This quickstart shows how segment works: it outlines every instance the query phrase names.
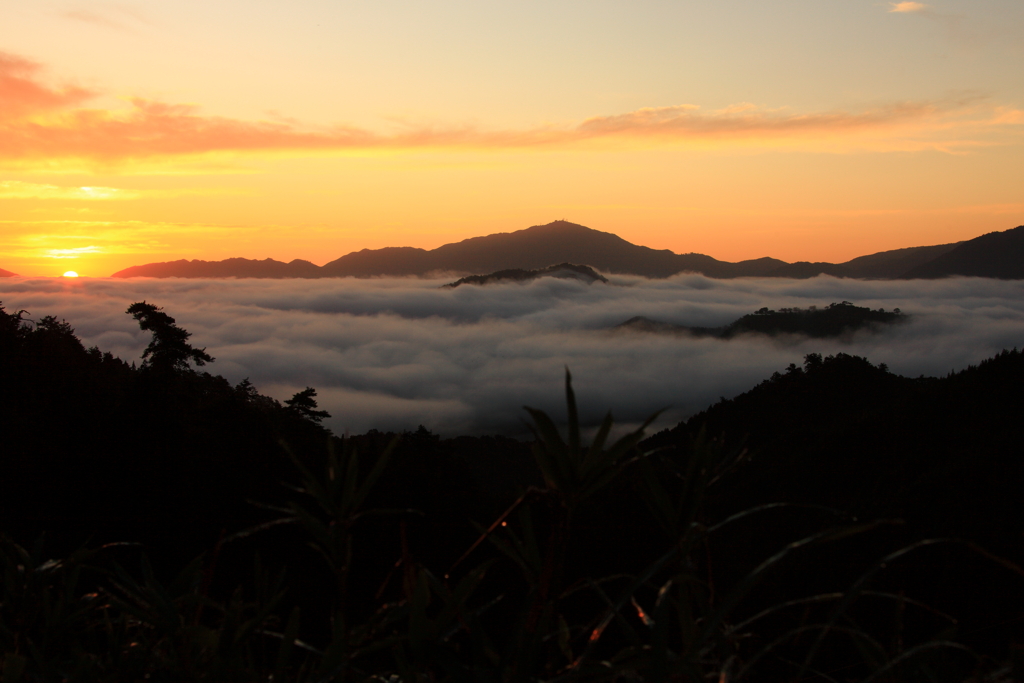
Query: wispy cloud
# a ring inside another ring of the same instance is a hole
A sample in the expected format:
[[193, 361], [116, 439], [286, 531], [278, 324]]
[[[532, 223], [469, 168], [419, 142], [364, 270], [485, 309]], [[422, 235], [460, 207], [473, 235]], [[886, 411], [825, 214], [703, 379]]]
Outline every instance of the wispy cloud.
[[993, 113], [992, 124], [997, 125], [1024, 125], [1024, 110], [1008, 107], [997, 107]]
[[83, 255], [103, 253], [104, 250], [100, 247], [93, 245], [89, 246], [65, 249], [48, 249], [44, 251], [42, 255], [48, 258], [59, 259], [72, 259], [77, 258]]
[[107, 201], [132, 200], [146, 198], [169, 198], [185, 196], [222, 196], [247, 194], [247, 190], [223, 188], [199, 188], [147, 189], [143, 190], [98, 186], [67, 186], [19, 181], [0, 181], [0, 199], [68, 200], [73, 201]]
[[[25, 117], [43, 115], [56, 111], [63, 111], [80, 104], [96, 96], [95, 92], [78, 86], [68, 85], [57, 87], [44, 83], [42, 79], [42, 67], [37, 63], [19, 56], [0, 51], [0, 101], [4, 102], [0, 110], [0, 126], [6, 121], [16, 121]], [[0, 136], [4, 130], [0, 128]]]
[[126, 5], [106, 3], [93, 3], [88, 6], [80, 6], [62, 10], [58, 14], [65, 19], [124, 32], [133, 30], [141, 24], [149, 23], [145, 16], [138, 10]]
[[696, 105], [648, 108], [613, 116], [593, 117], [583, 122], [576, 130], [579, 135], [597, 137], [626, 134], [631, 135], [696, 138], [759, 138], [776, 140], [796, 137], [847, 133], [858, 130], [878, 130], [886, 127], [921, 123], [947, 114], [952, 103], [901, 103], [859, 112], [840, 111], [798, 114], [775, 110], [771, 111], [748, 104], [731, 107], [708, 114], [701, 113]]
[[142, 160], [201, 158], [219, 154], [321, 152], [356, 150], [444, 148], [487, 149], [669, 145], [700, 147], [777, 147], [817, 151], [959, 149], [985, 144], [983, 130], [1020, 124], [1016, 111], [996, 108], [976, 99], [896, 103], [857, 111], [843, 110], [803, 113], [742, 103], [708, 112], [693, 104], [645, 108], [625, 113], [592, 117], [576, 124], [495, 131], [466, 126], [436, 127], [408, 125], [388, 134], [348, 126], [308, 127], [289, 120], [251, 121], [204, 115], [198, 107], [132, 98], [119, 110], [87, 108], [80, 105], [98, 94], [75, 86], [53, 87], [42, 82], [40, 66], [17, 56], [0, 55], [0, 92], [6, 103], [0, 111], [0, 161], [10, 165], [54, 164], [64, 160], [78, 160], [88, 164], [113, 164]]
[[64, 18], [123, 31], [127, 28], [123, 22], [117, 21], [111, 17], [89, 9], [73, 9], [59, 13]]
[[902, 2], [890, 2], [888, 11], [891, 13], [911, 13], [923, 11], [928, 8], [928, 5], [919, 2], [909, 1]]
[[15, 181], [0, 181], [0, 199], [8, 198], [13, 199], [41, 199], [80, 200], [91, 201], [135, 199], [141, 196], [139, 192], [110, 187], [90, 186], [73, 187]]
[[986, 26], [975, 18], [965, 14], [952, 13], [924, 3], [907, 1], [907, 2], [890, 2], [888, 12], [893, 13], [916, 14], [934, 24], [943, 28], [949, 40], [960, 48], [975, 51], [1004, 41], [1015, 49], [1019, 49], [1019, 42], [1008, 27], [1013, 25], [1012, 21], [1000, 26]]

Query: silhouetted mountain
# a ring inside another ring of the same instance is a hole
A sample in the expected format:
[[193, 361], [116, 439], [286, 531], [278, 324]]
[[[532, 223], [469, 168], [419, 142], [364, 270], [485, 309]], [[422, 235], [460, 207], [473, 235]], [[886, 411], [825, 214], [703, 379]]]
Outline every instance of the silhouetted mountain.
[[1013, 229], [1001, 232], [993, 232], [959, 244], [949, 251], [928, 262], [909, 269], [902, 277], [906, 278], [938, 278], [956, 275], [1008, 279], [1024, 279], [1024, 225]]
[[606, 278], [588, 266], [582, 266], [569, 263], [564, 263], [537, 270], [514, 269], [498, 271], [487, 275], [475, 275], [462, 278], [455, 282], [443, 286], [447, 288], [453, 288], [465, 284], [482, 285], [502, 281], [528, 281], [543, 277], [549, 277], [578, 280], [591, 284], [599, 281], [605, 283], [609, 282]]
[[774, 336], [781, 334], [799, 334], [817, 338], [837, 337], [861, 328], [896, 323], [906, 319], [897, 308], [891, 312], [855, 306], [845, 301], [819, 309], [812, 307], [808, 309], [784, 308], [777, 311], [763, 308], [753, 314], [749, 314], [727, 325], [715, 328], [686, 326], [662, 322], [638, 315], [611, 329], [659, 333], [681, 334], [700, 337], [709, 336], [727, 339], [742, 334], [756, 333]]
[[860, 257], [838, 264], [823, 262], [797, 262], [783, 265], [771, 272], [771, 276], [803, 279], [825, 274], [837, 277], [872, 279], [895, 279], [913, 268], [926, 263], [952, 250], [958, 243], [951, 244], [909, 248], [887, 251]]
[[615, 235], [564, 221], [555, 222], [510, 233], [501, 233], [472, 238], [430, 250], [408, 247], [390, 247], [349, 253], [318, 268], [307, 262], [280, 263], [271, 260], [259, 261], [232, 259], [217, 262], [181, 261], [135, 266], [115, 273], [112, 277], [333, 277], [422, 276], [435, 271], [478, 274], [514, 269], [535, 270], [566, 262], [584, 264], [605, 272], [665, 277], [681, 272], [698, 272], [713, 277], [765, 276], [786, 263], [769, 257], [735, 263], [723, 262], [702, 254], [676, 254], [668, 250], [657, 250], [632, 244]]
[[17, 274], [3, 269], [0, 269], [0, 277], [12, 277], [17, 276]]
[[1013, 230], [981, 237], [969, 242], [893, 250], [859, 257], [844, 263], [806, 262], [790, 263], [767, 257], [732, 263], [695, 253], [682, 254], [635, 245], [617, 236], [562, 220], [517, 231], [471, 238], [431, 250], [409, 247], [391, 247], [350, 253], [319, 267], [307, 261], [295, 260], [287, 264], [269, 259], [261, 261], [237, 258], [220, 261], [178, 261], [134, 266], [115, 273], [112, 277], [207, 277], [303, 278], [336, 277], [417, 276], [440, 272], [478, 275], [506, 270], [540, 270], [562, 262], [583, 264], [604, 272], [659, 278], [685, 272], [699, 273], [712, 278], [757, 277], [809, 278], [824, 274], [840, 277], [890, 279], [905, 277], [938, 277], [955, 274], [1011, 278], [1024, 278], [1024, 235]]
[[948, 252], [962, 243], [951, 243], [942, 245], [906, 248], [881, 252], [856, 258], [838, 265], [842, 269], [837, 275], [845, 277], [860, 278], [892, 279], [920, 265], [928, 262]]
[[142, 277], [221, 278], [320, 278], [319, 267], [308, 261], [298, 259], [285, 263], [268, 258], [261, 261], [241, 258], [231, 258], [222, 261], [182, 260], [134, 266], [114, 273], [111, 277], [123, 278]]
[[320, 272], [320, 277], [342, 277], [346, 276], [359, 277], [424, 275], [433, 270], [465, 271], [457, 266], [441, 266], [439, 260], [431, 257], [432, 252], [423, 249], [410, 247], [387, 247], [375, 250], [365, 249], [358, 252], [352, 252], [322, 266]]
[[564, 221], [555, 222], [518, 231], [477, 237], [446, 245], [430, 251], [408, 248], [392, 248], [354, 252], [324, 265], [320, 271], [326, 276], [423, 275], [436, 271], [483, 273], [515, 269], [535, 270], [546, 268], [552, 264], [568, 262], [588, 265], [603, 272], [644, 275], [651, 277], [666, 277], [683, 271], [700, 272], [713, 277], [733, 277], [743, 275], [765, 275], [783, 262], [772, 259], [760, 259], [736, 264], [723, 262], [701, 254], [676, 254], [668, 250], [657, 250], [632, 244], [615, 235]]

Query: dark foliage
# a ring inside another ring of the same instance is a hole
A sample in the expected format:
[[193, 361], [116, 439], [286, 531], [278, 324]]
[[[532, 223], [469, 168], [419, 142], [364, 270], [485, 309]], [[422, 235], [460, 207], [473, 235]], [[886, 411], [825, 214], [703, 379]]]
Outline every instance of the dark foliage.
[[149, 367], [164, 372], [177, 372], [188, 371], [191, 362], [201, 367], [214, 359], [205, 353], [205, 349], [196, 349], [186, 342], [191, 337], [190, 333], [175, 324], [175, 319], [157, 307], [144, 301], [132, 304], [125, 312], [138, 321], [142, 330], [152, 332], [152, 339], [143, 353], [143, 367]]
[[883, 309], [873, 310], [866, 307], [859, 307], [847, 301], [832, 303], [820, 309], [813, 306], [807, 309], [793, 308], [769, 309], [765, 307], [722, 327], [693, 327], [666, 323], [639, 316], [630, 319], [612, 329], [675, 334], [728, 339], [745, 334], [762, 334], [773, 336], [785, 334], [824, 338], [838, 337], [862, 329], [876, 329], [882, 326], [905, 321], [909, 316], [903, 315], [898, 308], [888, 312]]
[[[727, 449], [743, 449], [748, 454], [740, 475], [726, 479], [709, 502], [709, 510], [718, 516], [755, 504], [777, 501], [839, 508], [863, 519], [886, 519], [898, 522], [891, 533], [907, 541], [922, 538], [952, 538], [975, 543], [1021, 566], [1024, 562], [1019, 525], [1024, 513], [1019, 491], [1024, 490], [1021, 415], [1024, 410], [1024, 353], [1014, 349], [943, 378], [904, 378], [857, 356], [808, 354], [802, 368], [794, 365], [734, 399], [720, 402], [673, 429], [651, 437], [646, 447], [684, 448], [702, 431], [719, 436]], [[999, 651], [1010, 641], [1024, 642], [1024, 623], [1018, 618], [1024, 603], [1004, 598], [1019, 594], [1020, 580], [1011, 570], [980, 564], [961, 549], [945, 549], [933, 553], [915, 572], [909, 569], [903, 587], [962, 617], [960, 632], [978, 647]], [[837, 553], [804, 574], [795, 573], [788, 588], [823, 574], [841, 573], [854, 557]], [[745, 540], [746, 551], [755, 554], [765, 546]]]
[[233, 387], [222, 377], [190, 370], [189, 361], [201, 364], [214, 360], [203, 350], [188, 345], [189, 334], [155, 306], [141, 302], [128, 309], [154, 337], [145, 353], [146, 362], [138, 368], [95, 348], [85, 349], [68, 323], [48, 316], [32, 322], [24, 312], [10, 314], [0, 309], [0, 393], [4, 398], [0, 429], [5, 436], [0, 468], [0, 514], [7, 532], [29, 539], [43, 530], [72, 547], [90, 537], [101, 543], [129, 538], [194, 554], [214, 543], [219, 532], [253, 516], [244, 500], [277, 494], [279, 480], [292, 472], [278, 443], [282, 439], [304, 449], [322, 449], [330, 434], [300, 410], [290, 410], [257, 392], [248, 381]]
[[461, 278], [454, 282], [443, 286], [447, 288], [453, 288], [466, 284], [482, 285], [502, 281], [527, 281], [546, 276], [550, 277], [573, 278], [584, 281], [589, 284], [597, 281], [608, 283], [607, 279], [598, 272], [587, 266], [576, 265], [571, 263], [562, 263], [538, 270], [512, 269], [501, 270], [485, 275], [474, 275]]
[[786, 334], [802, 334], [817, 338], [836, 337], [862, 328], [896, 323], [905, 319], [899, 309], [888, 312], [882, 309], [874, 310], [844, 301], [831, 304], [821, 309], [808, 309], [784, 308], [777, 311], [766, 308], [745, 316], [727, 326], [721, 331], [720, 336], [728, 338], [747, 333], [759, 333], [771, 335]]
[[424, 428], [400, 435], [375, 432], [339, 439], [324, 428], [311, 386], [281, 405], [245, 381], [237, 385], [189, 366], [213, 359], [188, 344], [189, 335], [155, 305], [132, 305], [155, 338], [142, 368], [82, 345], [66, 321], [0, 310], [0, 395], [5, 396], [0, 481], [0, 665], [4, 681], [95, 680], [325, 681], [752, 680], [1009, 680], [1013, 642], [1022, 642], [1020, 498], [1024, 485], [1019, 447], [1024, 355], [1013, 350], [945, 378], [903, 379], [858, 357], [810, 355], [752, 389], [642, 443], [640, 430], [610, 444], [611, 418], [584, 444], [567, 376], [568, 438], [542, 412], [528, 409], [537, 438], [531, 444], [501, 437], [441, 439]]
[[318, 405], [315, 399], [316, 391], [314, 387], [307, 387], [305, 390], [295, 393], [292, 398], [285, 401], [288, 409], [305, 418], [318, 423], [331, 416], [327, 411], [317, 410]]

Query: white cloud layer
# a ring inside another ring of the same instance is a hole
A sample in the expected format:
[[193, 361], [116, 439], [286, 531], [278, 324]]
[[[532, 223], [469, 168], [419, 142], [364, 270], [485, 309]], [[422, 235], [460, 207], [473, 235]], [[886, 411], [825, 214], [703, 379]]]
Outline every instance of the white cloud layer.
[[[260, 391], [282, 400], [309, 385], [317, 388], [320, 405], [333, 415], [327, 423], [335, 432], [414, 429], [419, 423], [445, 436], [486, 432], [522, 433], [524, 403], [564, 416], [563, 367], [571, 368], [583, 418], [593, 424], [609, 409], [621, 424], [635, 424], [658, 409], [669, 407], [657, 427], [669, 426], [719, 400], [742, 392], [811, 352], [860, 354], [903, 375], [943, 375], [1011, 347], [1024, 345], [1024, 282], [960, 278], [936, 281], [858, 281], [821, 277], [808, 280], [754, 279], [718, 280], [683, 274], [663, 281], [613, 276], [611, 286], [545, 278], [532, 283], [439, 289], [445, 281], [412, 279], [228, 280], [0, 279], [0, 298], [8, 312], [26, 308], [32, 318], [50, 314], [68, 320], [87, 346], [96, 345], [126, 360], [138, 359], [149, 338], [124, 311], [131, 302], [145, 300], [165, 308], [217, 361], [207, 368], [236, 383], [248, 376]], [[605, 331], [637, 314], [677, 324], [711, 326], [724, 324], [761, 307], [822, 306], [842, 299], [873, 308], [900, 308], [913, 317], [907, 324], [837, 340], [741, 338], [728, 341]]]

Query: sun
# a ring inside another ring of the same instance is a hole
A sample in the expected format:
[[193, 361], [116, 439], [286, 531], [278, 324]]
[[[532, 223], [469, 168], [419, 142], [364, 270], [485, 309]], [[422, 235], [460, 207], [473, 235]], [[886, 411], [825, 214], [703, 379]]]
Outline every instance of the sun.
[[75, 278], [79, 277], [78, 273], [74, 271], [68, 271], [63, 274], [63, 277], [70, 278]]

